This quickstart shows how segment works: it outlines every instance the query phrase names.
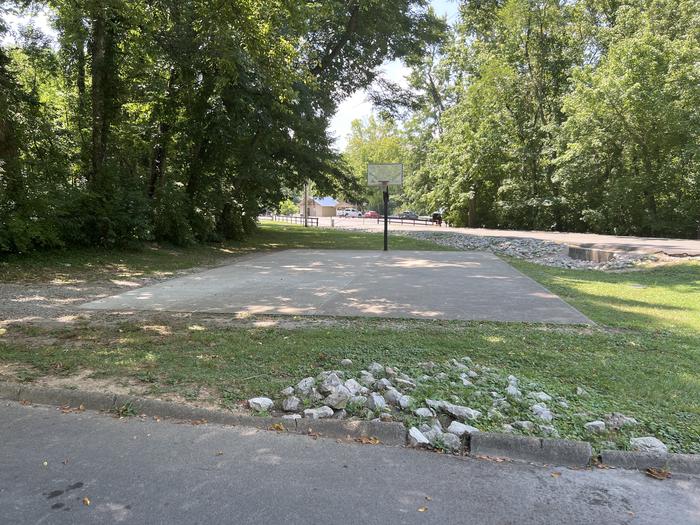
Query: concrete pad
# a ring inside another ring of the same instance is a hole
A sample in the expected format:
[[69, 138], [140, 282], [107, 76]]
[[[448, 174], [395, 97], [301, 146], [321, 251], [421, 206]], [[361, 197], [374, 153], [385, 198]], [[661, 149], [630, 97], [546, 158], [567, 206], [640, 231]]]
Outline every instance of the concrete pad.
[[82, 305], [85, 309], [124, 310], [147, 310], [189, 312], [346, 316], [464, 320], [479, 320], [590, 324], [590, 320], [559, 298], [494, 255], [484, 252], [397, 251], [391, 252], [331, 250], [286, 250], [245, 257], [234, 264], [174, 279]]

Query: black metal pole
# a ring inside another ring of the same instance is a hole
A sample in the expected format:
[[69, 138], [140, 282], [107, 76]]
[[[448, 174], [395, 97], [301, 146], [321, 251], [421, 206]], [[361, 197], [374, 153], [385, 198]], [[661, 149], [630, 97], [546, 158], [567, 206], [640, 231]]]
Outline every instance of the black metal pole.
[[389, 192], [388, 184], [383, 193], [384, 207], [384, 251], [388, 251], [388, 214]]

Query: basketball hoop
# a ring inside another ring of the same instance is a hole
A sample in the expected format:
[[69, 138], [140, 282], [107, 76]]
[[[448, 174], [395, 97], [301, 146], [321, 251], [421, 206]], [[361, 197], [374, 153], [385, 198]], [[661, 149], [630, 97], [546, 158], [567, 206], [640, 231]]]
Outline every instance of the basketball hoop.
[[367, 170], [368, 186], [377, 186], [381, 187], [383, 193], [384, 213], [384, 251], [388, 251], [388, 219], [389, 185], [401, 186], [403, 179], [403, 163], [373, 163], [368, 165]]

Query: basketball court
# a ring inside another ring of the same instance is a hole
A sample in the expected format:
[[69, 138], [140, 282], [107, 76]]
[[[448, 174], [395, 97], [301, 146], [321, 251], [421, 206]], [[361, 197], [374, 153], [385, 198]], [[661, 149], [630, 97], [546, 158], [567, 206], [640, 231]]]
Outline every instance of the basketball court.
[[562, 300], [494, 255], [483, 252], [306, 250], [287, 250], [242, 257], [237, 263], [177, 278], [85, 304], [81, 308], [118, 311], [141, 310], [238, 314], [261, 314], [467, 320], [591, 324], [589, 319]]

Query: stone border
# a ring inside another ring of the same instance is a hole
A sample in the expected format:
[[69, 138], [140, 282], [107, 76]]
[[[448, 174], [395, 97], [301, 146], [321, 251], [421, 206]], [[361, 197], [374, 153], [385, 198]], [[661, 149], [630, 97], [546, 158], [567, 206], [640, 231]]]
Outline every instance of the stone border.
[[[220, 410], [192, 407], [164, 401], [133, 396], [44, 387], [5, 382], [0, 382], [0, 399], [46, 405], [78, 407], [82, 405], [86, 410], [111, 411], [129, 403], [138, 414], [186, 420], [205, 420], [212, 423], [268, 430], [284, 429], [289, 432], [338, 439], [377, 438], [381, 444], [391, 446], [403, 446], [407, 445], [408, 431], [402, 423], [325, 419], [316, 420], [240, 415]], [[461, 451], [475, 457], [501, 457], [517, 460], [576, 467], [588, 467], [594, 458], [590, 443], [578, 441], [530, 437], [498, 433], [478, 432], [466, 437]], [[599, 459], [603, 465], [627, 469], [667, 468], [670, 472], [700, 475], [700, 454], [659, 454], [619, 451], [603, 451]]]
[[243, 426], [266, 430], [283, 429], [289, 432], [315, 435], [338, 439], [377, 438], [381, 444], [392, 446], [405, 446], [407, 431], [402, 423], [381, 423], [368, 421], [323, 419], [319, 420], [299, 419], [288, 419], [280, 417], [261, 417], [249, 415], [238, 415], [227, 411], [193, 407], [159, 400], [126, 395], [101, 393], [0, 382], [0, 399], [37, 404], [78, 407], [82, 405], [85, 409], [101, 411], [111, 411], [129, 403], [136, 413], [184, 420], [204, 420], [213, 423], [235, 426]]
[[470, 454], [478, 456], [505, 457], [542, 463], [551, 463], [568, 466], [589, 466], [593, 453], [590, 443], [577, 441], [530, 437], [499, 433], [479, 432], [470, 435]]
[[612, 450], [601, 451], [601, 461], [603, 465], [612, 466], [625, 469], [630, 469], [645, 470], [649, 468], [654, 468], [665, 469], [672, 473], [678, 473], [700, 475], [700, 454], [653, 453], [645, 452], [635, 452]]

